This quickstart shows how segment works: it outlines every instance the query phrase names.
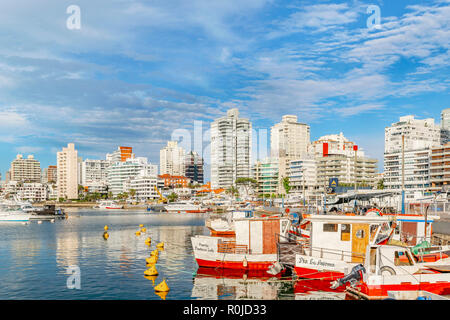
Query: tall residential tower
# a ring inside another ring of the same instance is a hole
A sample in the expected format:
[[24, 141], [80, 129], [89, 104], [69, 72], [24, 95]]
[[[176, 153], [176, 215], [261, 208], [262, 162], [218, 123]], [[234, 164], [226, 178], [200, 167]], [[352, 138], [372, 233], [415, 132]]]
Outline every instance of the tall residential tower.
[[237, 178], [251, 176], [251, 144], [252, 146], [251, 124], [248, 119], [239, 118], [239, 112], [236, 107], [227, 111], [227, 115], [215, 120], [211, 125], [211, 188], [227, 188], [234, 185]]

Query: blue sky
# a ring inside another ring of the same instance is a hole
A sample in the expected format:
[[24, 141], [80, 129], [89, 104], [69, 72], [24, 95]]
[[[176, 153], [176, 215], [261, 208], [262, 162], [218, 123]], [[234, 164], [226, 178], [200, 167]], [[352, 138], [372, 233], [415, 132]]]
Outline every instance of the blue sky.
[[[69, 0], [9, 0], [0, 2], [0, 169], [3, 177], [17, 153], [34, 154], [44, 167], [56, 163], [56, 151], [72, 141], [83, 158], [102, 158], [120, 145], [132, 146], [137, 156], [146, 156], [154, 163], [159, 163], [159, 150], [177, 129], [192, 129], [194, 120], [204, 120], [204, 128], [231, 107], [238, 107], [243, 116], [250, 118], [255, 128], [269, 128], [285, 114], [294, 114], [311, 126], [312, 139], [328, 134], [341, 132], [364, 149], [367, 155], [377, 158], [382, 169], [385, 127], [398, 120], [400, 115], [413, 114], [420, 118], [433, 117], [438, 123], [440, 111], [449, 106], [450, 0], [428, 1], [363, 1], [187, 0]], [[77, 4], [81, 10], [81, 30], [68, 30], [66, 8]], [[379, 5], [381, 17], [381, 29], [368, 29], [368, 5]]]

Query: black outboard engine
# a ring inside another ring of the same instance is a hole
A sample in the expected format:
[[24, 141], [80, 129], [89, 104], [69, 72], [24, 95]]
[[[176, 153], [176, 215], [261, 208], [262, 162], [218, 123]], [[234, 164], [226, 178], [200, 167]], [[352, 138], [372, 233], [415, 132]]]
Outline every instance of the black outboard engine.
[[351, 286], [354, 286], [357, 282], [358, 281], [362, 279], [363, 273], [365, 273], [366, 272], [364, 266], [361, 264], [359, 264], [352, 268], [351, 272], [342, 278], [337, 280], [332, 283], [330, 287], [331, 289], [335, 289], [343, 285], [348, 282], [350, 282]]

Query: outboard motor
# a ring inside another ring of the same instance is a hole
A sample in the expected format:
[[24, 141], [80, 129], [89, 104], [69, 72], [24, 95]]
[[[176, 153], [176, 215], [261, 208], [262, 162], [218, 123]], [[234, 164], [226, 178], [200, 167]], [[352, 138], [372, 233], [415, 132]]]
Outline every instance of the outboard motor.
[[276, 275], [283, 271], [285, 269], [283, 265], [281, 263], [277, 261], [268, 268], [267, 273], [271, 274], [272, 275]]
[[332, 282], [331, 286], [330, 287], [331, 289], [335, 289], [343, 285], [348, 282], [350, 282], [351, 286], [354, 286], [357, 282], [358, 281], [362, 279], [363, 273], [365, 273], [366, 272], [364, 266], [361, 264], [359, 264], [352, 268], [351, 272], [342, 278]]

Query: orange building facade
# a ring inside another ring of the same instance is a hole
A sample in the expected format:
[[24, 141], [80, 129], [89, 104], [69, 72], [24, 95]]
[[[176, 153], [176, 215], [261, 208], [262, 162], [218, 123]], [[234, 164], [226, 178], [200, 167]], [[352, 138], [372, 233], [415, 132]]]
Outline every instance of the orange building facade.
[[184, 176], [175, 176], [167, 174], [162, 174], [164, 175], [159, 175], [158, 178], [162, 179], [164, 182], [164, 187], [186, 187], [190, 184], [190, 179]]

